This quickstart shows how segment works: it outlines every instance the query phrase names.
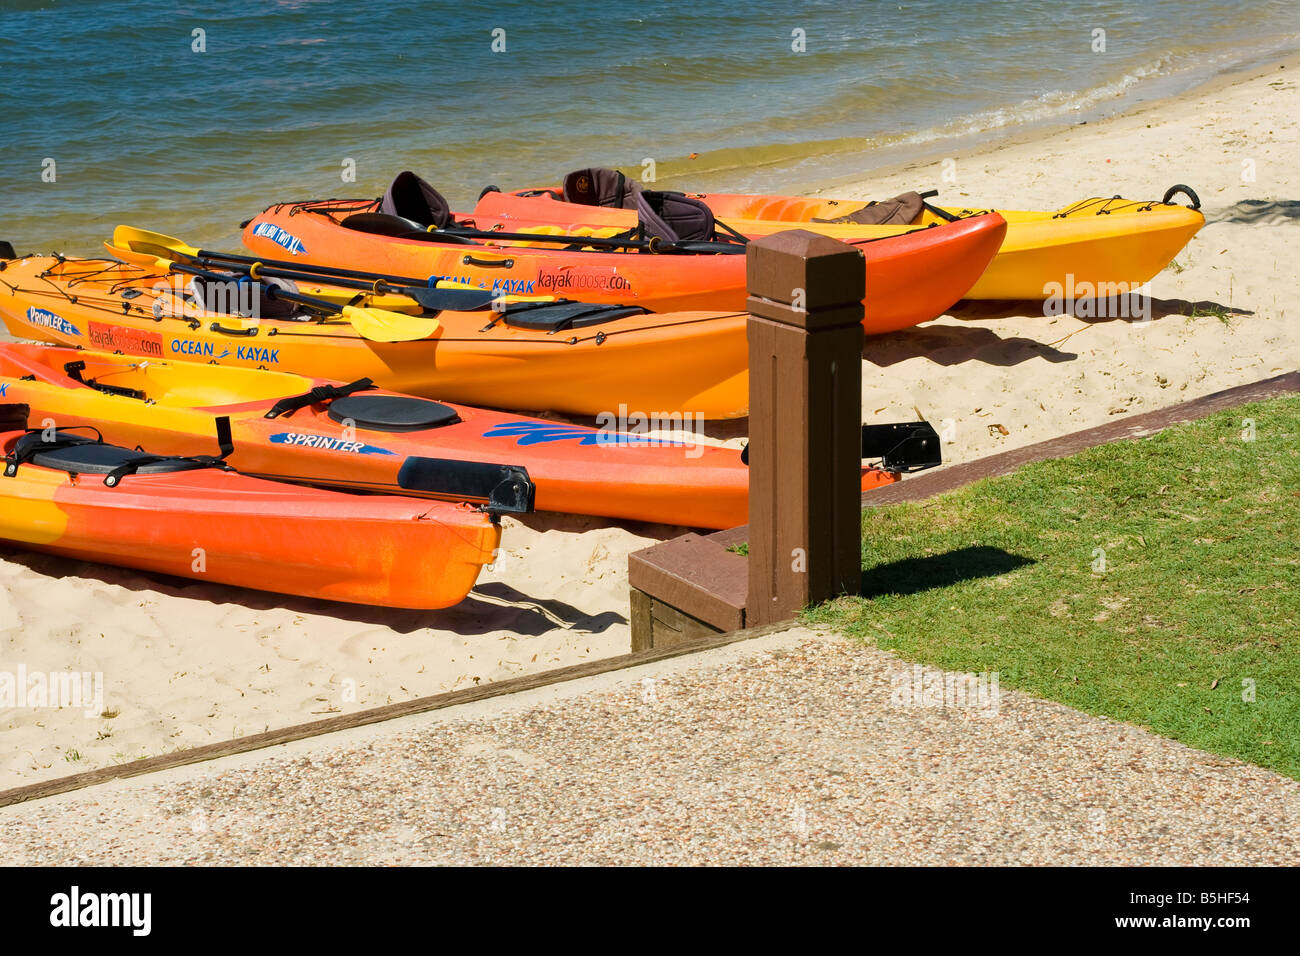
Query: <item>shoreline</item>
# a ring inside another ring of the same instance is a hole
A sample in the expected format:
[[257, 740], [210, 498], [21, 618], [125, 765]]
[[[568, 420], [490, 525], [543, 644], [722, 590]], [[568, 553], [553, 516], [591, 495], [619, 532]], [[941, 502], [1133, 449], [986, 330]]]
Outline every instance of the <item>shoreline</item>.
[[[958, 152], [970, 159], [1006, 147], [1051, 136], [1077, 126], [1099, 126], [1121, 117], [1139, 114], [1188, 99], [1208, 95], [1274, 71], [1280, 66], [1300, 70], [1300, 44], [1293, 44], [1291, 49], [1280, 52], [1253, 50], [1209, 75], [1185, 77], [1192, 70], [1150, 75], [1113, 97], [1103, 99], [1075, 113], [1016, 120], [997, 126], [948, 134], [935, 133], [935, 127], [924, 127], [888, 134], [902, 141], [855, 151], [815, 152], [800, 161], [827, 168], [822, 174], [811, 169], [806, 176], [795, 172], [796, 161], [780, 159], [703, 173], [708, 189], [693, 181], [687, 156], [674, 156], [659, 165], [671, 171], [661, 176], [663, 187], [705, 192], [756, 191], [802, 196], [827, 193], [863, 179], [934, 162]], [[849, 173], [828, 171], [846, 162], [851, 155], [874, 157], [862, 169]], [[778, 188], [743, 189], [744, 182], [781, 176], [791, 174]], [[751, 150], [799, 146], [788, 142], [755, 145]], [[1175, 92], [1150, 92], [1150, 88], [1176, 84]], [[1025, 107], [1027, 102], [984, 113], [991, 113]], [[618, 166], [631, 176], [637, 172], [629, 167]], [[807, 144], [812, 146], [837, 140], [820, 140]], [[1074, 90], [1070, 96], [1083, 95], [1087, 90]], [[844, 198], [885, 198], [848, 196]]]
[[[822, 177], [792, 184], [789, 195], [820, 195], [853, 188], [864, 181], [898, 176], [912, 170], [937, 164], [946, 158], [960, 156], [969, 160], [977, 160], [1009, 149], [1033, 144], [1085, 126], [1104, 130], [1110, 123], [1127, 118], [1135, 119], [1180, 102], [1208, 97], [1277, 72], [1293, 70], [1300, 74], [1300, 51], [1284, 57], [1208, 77], [1175, 94], [1150, 98], [1135, 97], [1130, 105], [1111, 111], [1103, 111], [1079, 122], [1066, 122], [1061, 119], [1045, 119], [988, 131], [971, 133], [916, 145], [914, 151], [902, 146], [885, 148], [879, 152], [890, 154], [886, 160], [855, 173]], [[889, 198], [882, 196], [856, 196], [845, 193], [843, 198]], [[937, 184], [918, 184], [916, 188], [921, 191]]]
[[[957, 154], [957, 179], [944, 198], [1025, 208], [1057, 208], [1085, 195], [1159, 196], [1173, 182], [1186, 182], [1199, 191], [1211, 222], [1151, 285], [1158, 306], [1150, 324], [1044, 316], [1036, 303], [972, 303], [919, 328], [868, 340], [863, 370], [863, 421], [927, 419], [946, 432], [945, 462], [963, 462], [1297, 368], [1300, 360], [1294, 269], [1300, 214], [1286, 202], [1300, 182], [1300, 57], [1091, 123], [1018, 133]], [[7, 546], [0, 555], [0, 635], [7, 639], [2, 668], [24, 662], [30, 671], [103, 671], [107, 704], [118, 716], [94, 720], [55, 710], [0, 713], [10, 748], [0, 767], [0, 790], [148, 753], [156, 754], [337, 713], [623, 653], [627, 645], [626, 554], [678, 530], [551, 515], [507, 522], [501, 567], [481, 579], [468, 603], [444, 613], [419, 615], [301, 601], [200, 583], [177, 584], [132, 571], [16, 552]], [[902, 161], [821, 188], [880, 198], [923, 185], [939, 161]], [[1242, 158], [1254, 161], [1255, 182], [1241, 180]], [[353, 681], [356, 701], [344, 703], [339, 690]]]

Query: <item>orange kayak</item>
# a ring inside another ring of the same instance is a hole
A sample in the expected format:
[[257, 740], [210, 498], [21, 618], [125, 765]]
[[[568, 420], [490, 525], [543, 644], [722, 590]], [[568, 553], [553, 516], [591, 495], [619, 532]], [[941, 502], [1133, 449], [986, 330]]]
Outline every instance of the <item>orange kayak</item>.
[[[712, 528], [734, 527], [747, 521], [748, 471], [739, 451], [534, 419], [290, 374], [35, 345], [0, 344], [0, 396], [31, 406], [33, 421], [53, 419], [63, 427], [93, 425], [109, 440], [166, 454], [191, 454], [210, 445], [214, 417], [225, 416], [231, 421], [234, 450], [227, 460], [242, 473], [327, 486], [420, 497], [455, 497], [457, 488], [437, 481], [429, 459], [523, 466], [536, 488], [536, 509]], [[863, 468], [862, 490], [897, 481], [897, 474], [877, 468]]]
[[[746, 315], [742, 312], [683, 312], [658, 315], [565, 303], [520, 303], [504, 311], [442, 311], [429, 321], [430, 334], [414, 341], [382, 342], [364, 338], [348, 321], [336, 318], [243, 318], [195, 305], [183, 278], [114, 260], [28, 257], [0, 261], [0, 316], [14, 336], [145, 356], [247, 368], [263, 368], [346, 382], [368, 377], [377, 386], [412, 395], [479, 406], [618, 416], [620, 409], [665, 420], [693, 416], [714, 419], [744, 416], [748, 401]], [[337, 290], [346, 301], [369, 298], [348, 290]], [[302, 292], [320, 293], [324, 288], [303, 288]]]
[[500, 542], [500, 526], [468, 505], [385, 496], [356, 495], [273, 482], [211, 467], [195, 459], [165, 459], [97, 441], [90, 431], [57, 431], [44, 442], [42, 433], [21, 431], [26, 409], [20, 405], [0, 405], [0, 452], [7, 456], [5, 477], [0, 477], [0, 539], [29, 549], [153, 572], [306, 597], [404, 608], [435, 609], [463, 601]]
[[[347, 224], [351, 218], [376, 216], [381, 201], [327, 200], [272, 205], [247, 223], [243, 243], [257, 255], [272, 258], [292, 258], [315, 264], [423, 277], [518, 295], [560, 295], [592, 302], [641, 306], [654, 312], [689, 310], [743, 310], [746, 299], [745, 255], [686, 253], [657, 254], [645, 251], [607, 251], [501, 240], [441, 241], [432, 234], [387, 235], [364, 232]], [[884, 238], [840, 237], [861, 250], [866, 261], [865, 329], [869, 335], [897, 331], [935, 318], [964, 296], [998, 252], [1007, 226], [998, 214], [983, 214], [931, 227], [900, 227]], [[485, 209], [459, 218], [483, 231], [512, 223], [492, 216]], [[538, 221], [513, 223], [543, 235], [550, 222], [539, 216]]]

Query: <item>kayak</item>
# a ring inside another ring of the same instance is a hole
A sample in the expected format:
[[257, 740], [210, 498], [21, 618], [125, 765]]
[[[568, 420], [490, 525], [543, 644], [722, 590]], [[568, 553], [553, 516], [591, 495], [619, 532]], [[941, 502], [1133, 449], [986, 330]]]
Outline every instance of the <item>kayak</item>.
[[[994, 259], [963, 295], [968, 299], [1015, 299], [1042, 300], [1058, 293], [1055, 288], [1094, 289], [1099, 297], [1133, 291], [1165, 268], [1205, 223], [1197, 197], [1185, 187], [1173, 187], [1162, 200], [1135, 201], [1117, 197], [1084, 199], [1054, 211], [993, 209], [1007, 223], [1005, 237]], [[955, 216], [959, 222], [980, 214], [977, 209], [933, 206], [913, 192], [902, 223], [866, 224], [844, 220], [890, 218], [879, 214], [893, 211], [889, 204], [905, 197], [879, 202], [753, 194], [691, 193], [687, 196], [704, 202], [720, 220], [746, 236], [759, 237], [786, 229], [804, 228], [840, 239], [896, 235], [899, 229], [942, 224]], [[487, 191], [470, 214], [481, 224], [628, 227], [635, 225], [638, 215], [631, 209], [587, 204], [566, 200], [564, 186], [508, 192]], [[1192, 199], [1191, 208], [1170, 201], [1182, 191]]]
[[0, 478], [0, 539], [22, 547], [78, 559], [304, 597], [413, 609], [435, 609], [453, 605], [466, 598], [484, 564], [491, 562], [500, 540], [499, 525], [472, 506], [399, 497], [361, 495], [289, 485], [222, 470], [214, 459], [162, 458], [98, 441], [90, 430], [59, 430], [49, 435], [25, 431], [26, 408], [17, 404], [0, 406], [0, 452], [7, 456], [5, 475]]
[[[564, 302], [522, 302], [500, 310], [442, 311], [429, 321], [429, 336], [412, 341], [382, 342], [365, 338], [345, 319], [301, 316], [249, 318], [197, 306], [183, 278], [111, 259], [29, 257], [0, 261], [0, 314], [12, 335], [55, 343], [160, 358], [283, 371], [343, 382], [367, 378], [380, 387], [412, 395], [479, 406], [552, 411], [581, 415], [617, 414], [621, 410], [664, 418], [691, 415], [714, 419], [744, 416], [748, 401], [746, 314], [742, 312], [682, 312], [651, 316], [636, 308], [619, 309]], [[346, 301], [359, 296], [351, 290], [335, 290]]]
[[[536, 509], [709, 528], [728, 528], [747, 522], [748, 472], [739, 450], [657, 440], [646, 435], [588, 428], [417, 398], [372, 388], [285, 373], [27, 344], [0, 344], [0, 396], [31, 406], [33, 421], [55, 420], [63, 427], [94, 424], [108, 440], [168, 454], [191, 454], [210, 445], [214, 417], [230, 418], [234, 450], [227, 461], [242, 473], [332, 487], [420, 497], [455, 497], [459, 487], [420, 480], [430, 458], [485, 463], [505, 462], [524, 468], [536, 489]], [[899, 480], [894, 472], [868, 467], [862, 470], [863, 491]]]
[[[744, 310], [746, 301], [745, 257], [733, 243], [712, 243], [721, 251], [657, 254], [644, 250], [594, 249], [576, 242], [566, 245], [481, 237], [475, 239], [425, 231], [423, 222], [401, 217], [411, 228], [391, 234], [368, 232], [381, 214], [382, 200], [324, 200], [272, 205], [245, 224], [243, 243], [258, 256], [296, 259], [315, 264], [426, 277], [476, 288], [525, 295], [563, 295], [598, 303], [640, 306], [656, 313], [689, 310]], [[970, 289], [998, 251], [1007, 227], [1001, 216], [990, 212], [932, 226], [896, 228], [891, 234], [865, 237], [860, 233], [837, 236], [862, 251], [866, 265], [865, 331], [873, 335], [904, 329], [940, 316]], [[504, 224], [476, 212], [458, 219], [460, 226], [492, 231]], [[526, 231], [545, 236], [547, 223], [523, 224]]]

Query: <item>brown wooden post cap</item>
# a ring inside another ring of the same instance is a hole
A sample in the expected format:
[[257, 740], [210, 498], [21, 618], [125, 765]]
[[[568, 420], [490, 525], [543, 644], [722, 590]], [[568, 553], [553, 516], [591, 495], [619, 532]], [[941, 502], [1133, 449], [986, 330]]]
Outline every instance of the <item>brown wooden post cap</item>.
[[747, 289], [750, 296], [811, 311], [862, 302], [865, 295], [865, 263], [861, 251], [838, 240], [805, 230], [796, 229], [778, 233], [750, 242], [747, 248]]

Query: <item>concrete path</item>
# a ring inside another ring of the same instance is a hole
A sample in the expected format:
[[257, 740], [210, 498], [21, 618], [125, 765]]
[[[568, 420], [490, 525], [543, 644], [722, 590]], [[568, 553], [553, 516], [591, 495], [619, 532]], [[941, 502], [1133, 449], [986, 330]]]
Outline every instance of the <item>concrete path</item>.
[[1300, 855], [1300, 783], [1259, 768], [1199, 752], [1142, 731], [1002, 689], [995, 712], [990, 706], [919, 706], [900, 697], [896, 681], [910, 681], [911, 667], [889, 653], [796, 629], [708, 653], [481, 703], [0, 810], [0, 847], [8, 864], [256, 863], [261, 864], [1293, 864]]

